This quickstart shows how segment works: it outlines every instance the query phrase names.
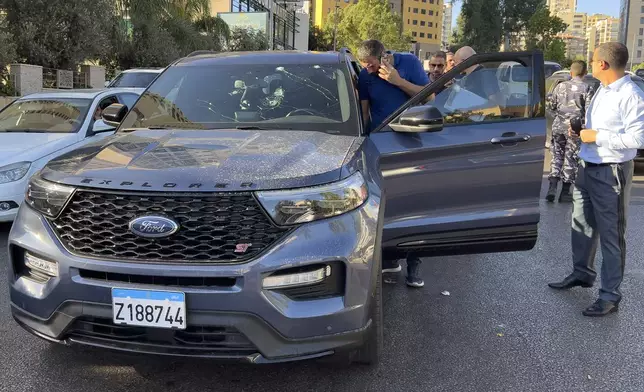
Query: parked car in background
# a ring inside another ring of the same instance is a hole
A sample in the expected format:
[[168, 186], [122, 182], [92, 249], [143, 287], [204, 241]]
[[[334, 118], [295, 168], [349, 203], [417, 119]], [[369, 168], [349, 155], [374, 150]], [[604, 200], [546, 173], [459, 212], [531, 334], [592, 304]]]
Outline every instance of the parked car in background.
[[544, 69], [545, 77], [547, 78], [549, 77], [556, 72], [562, 70], [563, 68], [560, 64], [552, 61], [545, 61], [544, 64]]
[[120, 73], [111, 81], [106, 82], [106, 87], [137, 88], [147, 88], [152, 82], [165, 68], [135, 68], [133, 69], [125, 70]]
[[[547, 93], [546, 96], [550, 97], [557, 85], [566, 80], [570, 80], [571, 77], [569, 73], [566, 74], [562, 73], [556, 73], [546, 80]], [[550, 140], [552, 136], [552, 124], [554, 119], [547, 111], [546, 115], [547, 125], [547, 132], [546, 147], [550, 147]], [[587, 74], [584, 78], [585, 82], [593, 86], [595, 92], [600, 86], [600, 81], [592, 76], [592, 74]], [[629, 72], [629, 75], [634, 82], [644, 91], [644, 78], [638, 76]], [[635, 160], [636, 163], [644, 163], [644, 150], [639, 150]]]
[[39, 170], [51, 159], [92, 142], [96, 141], [114, 133], [116, 127], [107, 125], [100, 119], [101, 109], [118, 102], [131, 108], [144, 89], [102, 89], [100, 90], [74, 90], [33, 94], [18, 99], [0, 111], [0, 222], [9, 222], [13, 220], [23, 199], [30, 176]]

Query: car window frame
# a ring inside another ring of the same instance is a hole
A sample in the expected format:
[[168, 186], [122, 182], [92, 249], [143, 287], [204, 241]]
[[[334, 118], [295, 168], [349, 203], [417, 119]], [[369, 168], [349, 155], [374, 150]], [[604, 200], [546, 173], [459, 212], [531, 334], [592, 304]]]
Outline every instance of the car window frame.
[[[533, 69], [532, 74], [534, 78], [536, 72], [537, 79], [532, 81], [532, 88], [528, 113], [526, 117], [512, 119], [506, 119], [495, 121], [487, 121], [480, 124], [491, 124], [501, 122], [505, 123], [510, 122], [525, 121], [529, 121], [537, 117], [541, 117], [545, 118], [545, 72], [543, 64], [543, 54], [539, 51], [524, 51], [520, 52], [507, 52], [476, 54], [456, 66], [432, 83], [428, 84], [418, 93], [408, 100], [391, 114], [377, 127], [370, 133], [387, 132], [396, 132], [388, 125], [396, 120], [409, 108], [413, 106], [420, 106], [425, 99], [436, 92], [447, 83], [471, 66], [488, 62], [496, 62], [500, 63], [513, 61], [525, 66], [529, 66]], [[473, 123], [461, 123], [457, 124], [445, 124], [444, 127], [465, 126], [471, 126]]]

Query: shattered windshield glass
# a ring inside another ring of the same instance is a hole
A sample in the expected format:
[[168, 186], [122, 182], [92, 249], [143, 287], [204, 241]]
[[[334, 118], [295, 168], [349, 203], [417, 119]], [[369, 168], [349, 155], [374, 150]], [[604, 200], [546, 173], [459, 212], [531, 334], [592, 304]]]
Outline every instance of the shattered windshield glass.
[[336, 65], [292, 64], [281, 65], [269, 64], [232, 64], [203, 66], [179, 66], [171, 67], [157, 79], [143, 95], [124, 120], [120, 129], [158, 128], [209, 129], [238, 128], [243, 129], [283, 129], [312, 130], [351, 135], [357, 134], [355, 106], [350, 88], [351, 78]]

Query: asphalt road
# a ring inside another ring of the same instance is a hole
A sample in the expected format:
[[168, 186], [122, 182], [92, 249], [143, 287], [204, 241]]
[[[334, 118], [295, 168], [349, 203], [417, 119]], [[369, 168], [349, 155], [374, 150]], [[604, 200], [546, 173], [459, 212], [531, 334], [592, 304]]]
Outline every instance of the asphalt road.
[[[623, 287], [624, 299], [619, 313], [603, 319], [589, 319], [581, 316], [581, 310], [595, 300], [596, 289], [577, 289], [567, 293], [552, 292], [545, 283], [561, 278], [570, 271], [569, 235], [570, 205], [542, 205], [539, 243], [530, 252], [425, 259], [423, 270], [426, 287], [419, 290], [409, 290], [402, 280], [385, 288], [386, 355], [380, 368], [354, 367], [333, 369], [314, 362], [264, 367], [225, 366], [202, 360], [177, 360], [164, 358], [136, 357], [87, 349], [73, 349], [45, 343], [21, 330], [10, 318], [7, 291], [6, 239], [8, 226], [0, 229], [0, 391], [99, 391], [296, 391], [504, 391], [644, 391], [644, 244], [641, 223], [644, 218], [644, 176], [635, 179], [629, 218], [627, 269]], [[441, 295], [447, 289], [449, 296]]]

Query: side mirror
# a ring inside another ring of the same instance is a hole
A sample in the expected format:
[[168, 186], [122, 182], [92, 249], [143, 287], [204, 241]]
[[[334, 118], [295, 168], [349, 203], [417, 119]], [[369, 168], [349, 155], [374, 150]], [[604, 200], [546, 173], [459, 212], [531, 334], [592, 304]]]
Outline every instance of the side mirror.
[[423, 132], [437, 132], [442, 130], [444, 125], [444, 119], [442, 114], [436, 107], [429, 105], [420, 106], [412, 107], [403, 112], [396, 123], [391, 123], [390, 126], [396, 132], [416, 133]]
[[96, 120], [91, 130], [91, 135], [102, 133], [115, 131], [116, 127], [106, 124], [105, 121], [101, 120]]
[[118, 126], [125, 117], [128, 111], [128, 107], [124, 105], [116, 103], [114, 103], [109, 106], [103, 110], [102, 114], [102, 118], [105, 123], [106, 124], [115, 128]]

